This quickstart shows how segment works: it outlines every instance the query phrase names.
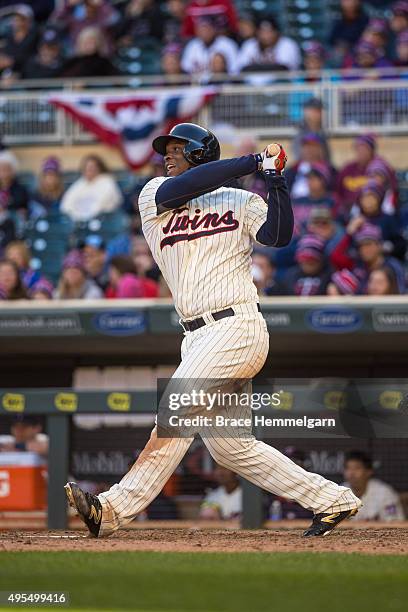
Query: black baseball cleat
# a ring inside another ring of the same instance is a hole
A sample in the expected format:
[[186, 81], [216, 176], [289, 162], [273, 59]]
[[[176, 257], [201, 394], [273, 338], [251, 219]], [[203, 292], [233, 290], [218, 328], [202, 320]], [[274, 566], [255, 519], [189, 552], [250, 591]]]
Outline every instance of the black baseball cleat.
[[96, 496], [87, 492], [84, 492], [75, 482], [68, 482], [64, 487], [68, 501], [70, 506], [76, 510], [82, 520], [87, 526], [91, 536], [97, 538], [99, 534], [102, 516], [102, 507], [100, 502]]
[[304, 537], [315, 536], [326, 536], [341, 522], [357, 514], [358, 509], [353, 509], [331, 514], [327, 513], [323, 513], [315, 514], [311, 525], [303, 534]]

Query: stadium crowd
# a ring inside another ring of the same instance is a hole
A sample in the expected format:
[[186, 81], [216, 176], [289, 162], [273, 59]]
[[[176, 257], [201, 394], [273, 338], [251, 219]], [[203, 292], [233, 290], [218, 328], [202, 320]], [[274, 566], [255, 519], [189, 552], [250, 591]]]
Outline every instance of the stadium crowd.
[[[120, 74], [124, 50], [143, 45], [160, 52], [162, 73], [172, 77], [193, 73], [211, 81], [216, 73], [225, 76], [254, 71], [270, 72], [305, 69], [303, 80], [313, 82], [325, 67], [341, 67], [345, 79], [359, 78], [348, 69], [408, 65], [408, 1], [363, 3], [358, 0], [341, 0], [341, 12], [325, 40], [312, 40], [302, 45], [282, 32], [275, 16], [264, 12], [244, 12], [231, 0], [169, 0], [165, 2], [138, 0], [111, 2], [104, 0], [37, 0], [25, 5], [0, 0], [0, 82], [7, 84], [22, 78], [99, 77]], [[0, 153], [0, 299], [88, 299], [169, 296], [169, 292], [143, 238], [137, 206], [138, 195], [147, 177], [140, 177], [131, 188], [122, 185], [97, 154], [82, 159], [77, 177], [68, 179], [62, 159], [54, 157], [45, 158], [35, 184], [24, 182], [15, 152], [3, 147]], [[408, 232], [405, 203], [399, 193], [396, 173], [387, 160], [378, 155], [376, 137], [365, 133], [355, 139], [350, 162], [342, 168], [334, 168], [324, 128], [322, 100], [310, 97], [304, 101], [297, 134], [286, 173], [295, 213], [295, 234], [290, 246], [275, 251], [257, 246], [253, 256], [253, 276], [260, 295], [381, 295], [405, 293], [407, 288], [406, 243], [404, 232]], [[239, 186], [266, 197], [263, 175], [256, 173], [241, 180]], [[258, 150], [257, 142], [245, 139], [236, 146], [236, 156]], [[149, 167], [150, 177], [163, 175], [163, 159], [155, 155]], [[55, 228], [41, 237], [35, 228]], [[46, 266], [43, 261], [47, 251], [54, 264]], [[384, 17], [371, 17], [373, 5]], [[302, 108], [298, 99], [293, 107]], [[381, 78], [378, 72], [369, 78]], [[101, 231], [109, 225], [112, 231]]]
[[[320, 71], [325, 68], [340, 68], [347, 79], [359, 78], [348, 71], [354, 68], [408, 67], [408, 1], [402, 0], [392, 3], [386, 0], [363, 3], [359, 0], [341, 0], [340, 13], [327, 33], [321, 32], [319, 40], [299, 41], [286, 35], [277, 11], [268, 10], [268, 2], [262, 2], [263, 11], [256, 10], [257, 3], [228, 0], [169, 0], [160, 2], [153, 0], [35, 0], [29, 3], [0, 2], [0, 81], [7, 85], [21, 78], [37, 79], [111, 76], [134, 73], [135, 59], [141, 60], [141, 74], [165, 74], [172, 81], [186, 74], [206, 80], [217, 79], [224, 80], [248, 72], [291, 71], [305, 69], [305, 81], [320, 79]], [[377, 79], [380, 75], [373, 73], [370, 78]]]
[[[55, 157], [44, 159], [35, 189], [28, 191], [19, 178], [17, 157], [10, 149], [0, 151], [0, 290], [1, 299], [81, 299], [147, 297], [169, 296], [168, 291], [143, 237], [137, 199], [143, 185], [150, 177], [164, 175], [163, 158], [155, 154], [150, 165], [150, 175], [142, 177], [133, 190], [125, 193], [100, 157], [91, 154], [81, 161], [79, 176], [67, 188], [64, 184], [62, 161]], [[368, 133], [355, 137], [351, 161], [338, 170], [330, 164], [330, 147], [321, 128], [322, 104], [317, 98], [305, 102], [305, 118], [293, 143], [293, 160], [285, 174], [291, 194], [295, 219], [294, 237], [288, 247], [272, 249], [257, 245], [254, 251], [252, 268], [254, 281], [261, 295], [384, 295], [405, 293], [407, 285], [406, 242], [404, 235], [405, 213], [400, 201], [395, 171], [387, 161], [378, 155], [376, 137]], [[29, 247], [37, 244], [26, 228], [52, 223], [56, 230], [70, 223], [71, 234], [61, 255], [61, 269], [57, 269], [57, 278], [47, 278]], [[237, 186], [266, 197], [265, 183], [261, 174], [256, 173], [239, 180]], [[258, 150], [257, 143], [247, 139], [240, 141], [236, 149], [236, 156]], [[118, 227], [122, 229], [107, 235], [100, 231], [101, 219], [108, 219], [108, 225], [113, 231], [118, 217], [123, 221]]]

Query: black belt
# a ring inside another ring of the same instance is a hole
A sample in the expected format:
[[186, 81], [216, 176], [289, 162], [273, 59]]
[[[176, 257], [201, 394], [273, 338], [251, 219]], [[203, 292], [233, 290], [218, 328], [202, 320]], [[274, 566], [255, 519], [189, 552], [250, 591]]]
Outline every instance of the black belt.
[[[206, 325], [206, 323], [203, 317], [199, 317], [191, 321], [181, 321], [181, 324], [186, 331], [192, 332]], [[233, 308], [227, 308], [227, 309], [220, 311], [212, 313], [211, 314], [215, 321], [218, 321], [224, 318], [234, 316], [235, 314]], [[258, 312], [261, 312], [260, 304], [257, 302], [257, 308]]]

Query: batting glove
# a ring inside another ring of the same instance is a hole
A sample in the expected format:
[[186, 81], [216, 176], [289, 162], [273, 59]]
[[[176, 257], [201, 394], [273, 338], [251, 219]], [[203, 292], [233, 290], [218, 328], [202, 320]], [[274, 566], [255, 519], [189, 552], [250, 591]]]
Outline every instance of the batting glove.
[[258, 163], [258, 169], [263, 171], [265, 174], [278, 176], [281, 175], [285, 167], [287, 160], [286, 153], [281, 145], [277, 143], [273, 143], [268, 145], [264, 151], [256, 156]]

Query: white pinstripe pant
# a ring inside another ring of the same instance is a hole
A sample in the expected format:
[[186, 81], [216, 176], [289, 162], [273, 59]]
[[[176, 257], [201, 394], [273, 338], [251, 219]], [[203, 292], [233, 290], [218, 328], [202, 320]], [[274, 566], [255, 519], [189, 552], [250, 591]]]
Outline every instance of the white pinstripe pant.
[[[295, 501], [314, 512], [337, 512], [359, 507], [362, 502], [347, 488], [336, 484], [319, 475], [306, 471], [277, 450], [251, 436], [241, 437], [204, 437], [203, 441], [216, 462], [228, 468], [270, 492]], [[252, 378], [260, 371], [266, 359], [269, 346], [269, 337], [265, 321], [254, 305], [242, 305], [233, 309], [240, 314], [209, 324], [193, 332], [187, 332], [182, 345], [182, 360], [174, 375], [178, 379]], [[139, 513], [148, 506], [159, 493], [186, 453], [194, 438], [158, 438], [156, 426], [146, 446], [128, 473], [108, 491], [99, 495], [103, 511], [100, 535], [107, 535], [130, 522]]]

